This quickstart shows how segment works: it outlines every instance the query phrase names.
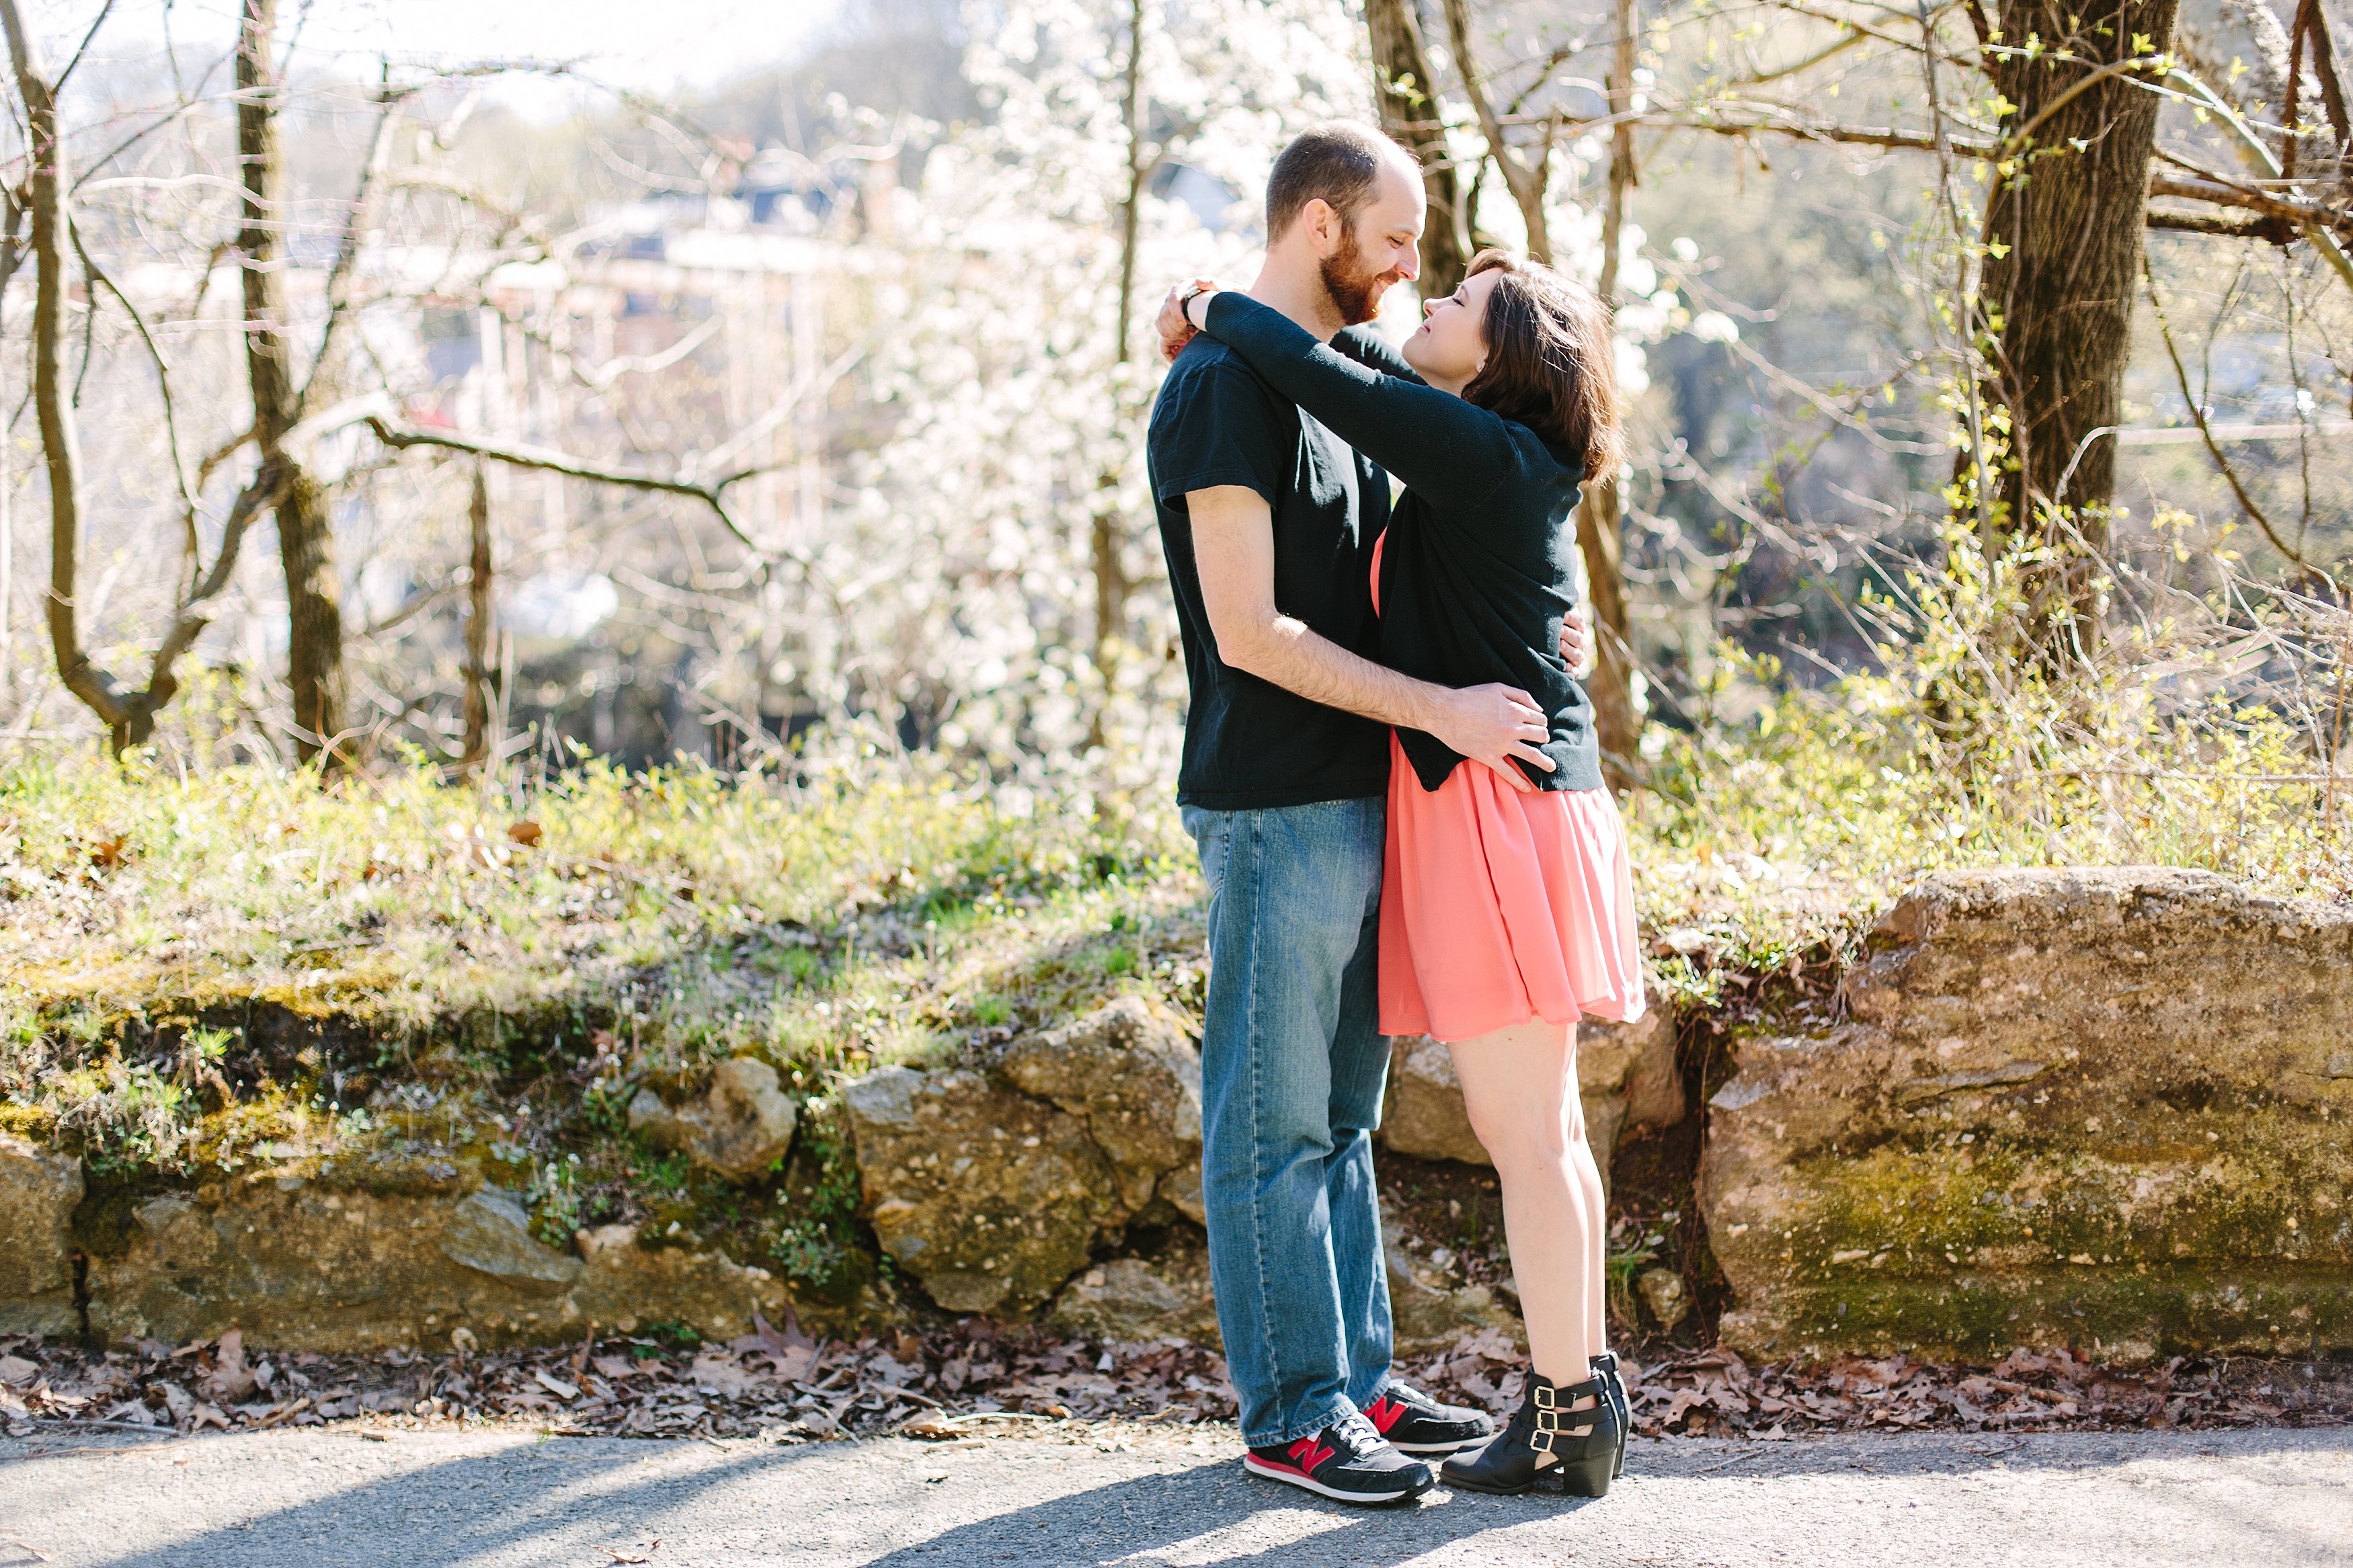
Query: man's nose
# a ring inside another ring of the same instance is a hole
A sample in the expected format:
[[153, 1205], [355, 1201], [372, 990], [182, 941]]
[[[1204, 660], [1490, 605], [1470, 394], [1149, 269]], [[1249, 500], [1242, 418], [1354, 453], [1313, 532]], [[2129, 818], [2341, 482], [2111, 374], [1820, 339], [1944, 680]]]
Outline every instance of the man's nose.
[[1419, 261], [1418, 247], [1409, 246], [1403, 248], [1401, 258], [1397, 261], [1396, 269], [1403, 280], [1413, 281], [1419, 278]]

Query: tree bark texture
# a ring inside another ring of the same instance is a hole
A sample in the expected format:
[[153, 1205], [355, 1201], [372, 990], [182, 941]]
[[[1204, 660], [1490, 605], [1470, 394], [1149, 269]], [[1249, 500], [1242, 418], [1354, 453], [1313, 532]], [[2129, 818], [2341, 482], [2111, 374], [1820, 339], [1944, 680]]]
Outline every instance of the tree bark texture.
[[460, 770], [470, 774], [478, 770], [491, 753], [492, 674], [490, 668], [495, 581], [489, 500], [484, 468], [479, 463], [474, 471], [469, 513], [470, 542], [463, 701], [464, 747]]
[[344, 707], [343, 629], [329, 513], [322, 487], [281, 449], [285, 436], [301, 418], [302, 397], [296, 375], [280, 240], [284, 206], [278, 120], [280, 104], [273, 55], [276, 0], [244, 0], [236, 64], [238, 152], [245, 198], [240, 235], [248, 372], [255, 414], [255, 437], [265, 462], [286, 465], [286, 489], [275, 510], [288, 603], [290, 642], [289, 683], [300, 757], [308, 762], [333, 745], [328, 766], [349, 759], [340, 754]]
[[1411, 151], [1422, 167], [1428, 210], [1419, 246], [1421, 275], [1418, 288], [1423, 300], [1441, 298], [1460, 286], [1467, 268], [1469, 245], [1463, 180], [1446, 144], [1432, 75], [1412, 0], [1366, 0], [1365, 9], [1374, 64], [1376, 94], [1384, 132]]
[[2093, 432], [2120, 424], [2122, 383], [2130, 351], [2130, 323], [2141, 266], [2147, 195], [2159, 99], [2119, 68], [2128, 59], [2170, 48], [2179, 0], [2095, 0], [2081, 12], [2057, 0], [2008, 0], [2000, 11], [2001, 38], [2013, 47], [2039, 38], [2039, 53], [2000, 53], [1990, 59], [1992, 84], [2013, 107], [2002, 122], [2008, 158], [1998, 167], [1984, 221], [1988, 250], [1977, 304], [1993, 342], [1987, 395], [2010, 413], [2011, 459], [1994, 479], [1991, 492], [2012, 530], [2037, 528], [2036, 500], [2076, 509], [2084, 546], [2105, 545], [2105, 508], [2114, 496], [2115, 443]]

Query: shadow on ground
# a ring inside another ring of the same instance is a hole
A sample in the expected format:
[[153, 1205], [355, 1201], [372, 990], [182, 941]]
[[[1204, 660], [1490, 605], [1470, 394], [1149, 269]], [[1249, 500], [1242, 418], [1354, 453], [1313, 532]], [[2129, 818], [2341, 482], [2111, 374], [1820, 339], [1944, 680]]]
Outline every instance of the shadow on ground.
[[[1406, 1510], [1360, 1511], [1247, 1475], [1222, 1447], [1109, 1453], [1090, 1443], [1010, 1441], [982, 1450], [932, 1449], [903, 1441], [717, 1451], [709, 1444], [482, 1437], [466, 1453], [403, 1456], [404, 1433], [385, 1447], [336, 1434], [281, 1444], [218, 1439], [78, 1452], [107, 1452], [106, 1502], [92, 1508], [72, 1456], [27, 1454], [0, 1471], [0, 1552], [38, 1514], [51, 1562], [96, 1568], [288, 1568], [329, 1563], [358, 1568], [493, 1563], [502, 1568], [564, 1568], [643, 1556], [649, 1563], [820, 1563], [903, 1568], [918, 1563], [1135, 1564], [1137, 1568], [1320, 1563], [1405, 1563], [1460, 1544], [1445, 1562], [1549, 1560], [1574, 1537], [1610, 1556], [1604, 1539], [1692, 1525], [1704, 1536], [1793, 1489], [1843, 1499], [1886, 1509], [1908, 1495], [1945, 1492], [1974, 1471], [2091, 1477], [2147, 1459], [2303, 1462], [2353, 1448], [2345, 1433], [2279, 1430], [2205, 1434], [2068, 1434], [2027, 1438], [1879, 1436], [1769, 1444], [1733, 1441], [1641, 1442], [1631, 1454], [1628, 1487], [1601, 1502], [1436, 1494]], [[2229, 1529], [2269, 1562], [2327, 1561], [2290, 1520], [2267, 1520], [2260, 1498], [2231, 1496]], [[109, 1512], [133, 1498], [144, 1518]], [[1791, 1488], [1748, 1488], [1779, 1477]]]

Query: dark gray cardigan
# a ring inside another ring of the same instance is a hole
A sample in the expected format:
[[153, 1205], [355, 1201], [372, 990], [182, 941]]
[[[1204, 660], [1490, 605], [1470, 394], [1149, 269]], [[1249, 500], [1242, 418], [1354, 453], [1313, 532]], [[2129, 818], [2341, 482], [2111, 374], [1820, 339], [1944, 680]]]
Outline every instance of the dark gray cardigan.
[[[1401, 360], [1367, 347], [1365, 334], [1351, 334], [1350, 351], [1377, 366], [1334, 351], [1281, 313], [1238, 292], [1221, 290], [1207, 304], [1207, 329], [1278, 391], [1407, 486], [1392, 510], [1380, 567], [1379, 661], [1402, 673], [1450, 688], [1504, 682], [1528, 691], [1548, 716], [1551, 738], [1539, 748], [1556, 765], [1550, 774], [1520, 766], [1539, 790], [1589, 790], [1603, 787], [1590, 701], [1558, 655], [1562, 617], [1574, 605], [1575, 526], [1583, 464], [1526, 427], [1422, 383]], [[1436, 790], [1463, 758], [1430, 734], [1400, 728], [1400, 742], [1424, 789]]]

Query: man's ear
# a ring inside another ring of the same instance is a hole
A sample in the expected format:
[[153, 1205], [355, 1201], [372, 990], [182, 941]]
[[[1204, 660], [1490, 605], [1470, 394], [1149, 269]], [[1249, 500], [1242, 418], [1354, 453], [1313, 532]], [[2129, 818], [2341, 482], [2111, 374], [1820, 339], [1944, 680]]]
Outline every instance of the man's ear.
[[1329, 203], [1319, 197], [1309, 199], [1303, 207], [1299, 220], [1313, 247], [1319, 256], [1329, 256], [1336, 249], [1344, 221]]

